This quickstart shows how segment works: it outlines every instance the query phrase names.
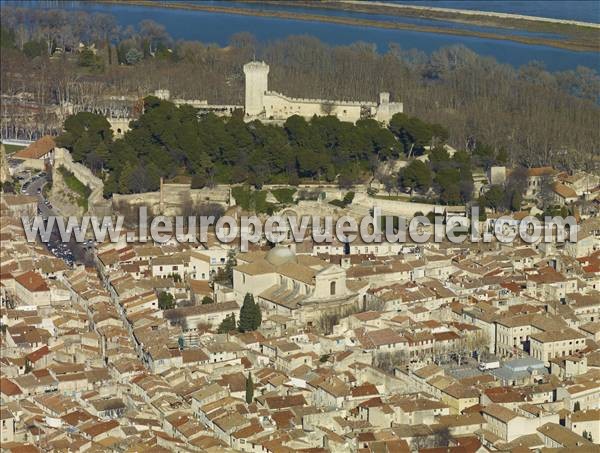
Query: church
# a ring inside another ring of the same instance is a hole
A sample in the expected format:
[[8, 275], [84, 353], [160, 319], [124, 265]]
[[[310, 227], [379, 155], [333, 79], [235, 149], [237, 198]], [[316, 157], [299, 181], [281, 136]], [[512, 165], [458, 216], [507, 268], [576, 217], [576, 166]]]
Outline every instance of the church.
[[267, 252], [263, 251], [250, 252], [238, 255], [237, 265], [233, 270], [233, 286], [235, 299], [241, 303], [246, 293], [254, 294], [263, 311], [290, 317], [302, 325], [315, 326], [322, 315], [338, 312], [349, 309], [360, 309], [365, 300], [368, 283], [348, 280], [345, 268], [309, 255], [296, 255], [290, 248], [279, 245]]

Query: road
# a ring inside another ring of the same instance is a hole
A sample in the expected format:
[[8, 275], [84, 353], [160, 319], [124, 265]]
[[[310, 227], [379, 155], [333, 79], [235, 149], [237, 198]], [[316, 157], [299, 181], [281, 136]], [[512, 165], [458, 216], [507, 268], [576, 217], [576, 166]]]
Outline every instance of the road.
[[[89, 252], [91, 251], [82, 244], [76, 242], [73, 237], [69, 243], [62, 243], [57, 227], [55, 226], [49, 241], [46, 246], [51, 253], [64, 260], [67, 264], [71, 265], [76, 262], [88, 265], [93, 264], [93, 258]], [[45, 219], [51, 216], [61, 215], [53, 209], [46, 205], [43, 195], [43, 189], [48, 181], [46, 177], [37, 177], [25, 182], [29, 183], [25, 192], [28, 195], [38, 197], [38, 213]]]

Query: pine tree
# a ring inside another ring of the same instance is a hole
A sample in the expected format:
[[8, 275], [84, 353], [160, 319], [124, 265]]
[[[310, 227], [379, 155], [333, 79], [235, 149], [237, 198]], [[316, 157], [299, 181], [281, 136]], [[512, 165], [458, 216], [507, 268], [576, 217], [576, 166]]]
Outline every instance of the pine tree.
[[253, 326], [253, 330], [257, 330], [260, 326], [262, 322], [262, 315], [261, 310], [258, 304], [259, 303], [254, 303], [254, 319], [253, 317], [254, 322]]
[[252, 294], [247, 293], [244, 299], [243, 305], [240, 310], [240, 317], [239, 322], [238, 329], [241, 333], [255, 330], [256, 322], [256, 311], [254, 299]]
[[217, 332], [220, 334], [227, 333], [236, 329], [236, 324], [235, 315], [231, 314], [224, 319], [219, 326]]
[[249, 373], [247, 378], [246, 381], [246, 400], [247, 404], [251, 404], [253, 400], [254, 388], [254, 386], [251, 374]]

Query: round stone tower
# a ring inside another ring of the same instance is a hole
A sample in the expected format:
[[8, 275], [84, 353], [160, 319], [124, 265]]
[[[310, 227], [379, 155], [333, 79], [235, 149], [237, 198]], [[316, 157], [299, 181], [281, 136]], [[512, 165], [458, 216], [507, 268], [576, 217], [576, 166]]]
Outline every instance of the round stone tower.
[[264, 112], [264, 102], [263, 100], [265, 91], [268, 89], [268, 80], [269, 66], [263, 62], [252, 61], [244, 65], [245, 81], [245, 114], [248, 116], [257, 116]]

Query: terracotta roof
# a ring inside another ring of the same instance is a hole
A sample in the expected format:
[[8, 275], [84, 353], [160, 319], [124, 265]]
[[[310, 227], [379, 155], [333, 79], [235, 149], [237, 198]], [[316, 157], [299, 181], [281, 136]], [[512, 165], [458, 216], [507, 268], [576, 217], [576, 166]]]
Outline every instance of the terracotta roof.
[[547, 175], [551, 175], [557, 172], [551, 167], [534, 167], [536, 168], [531, 168], [527, 169], [527, 176], [531, 177]]
[[33, 363], [37, 362], [39, 360], [50, 353], [50, 351], [47, 345], [44, 345], [44, 346], [35, 351], [32, 352], [26, 356], [29, 361]]
[[56, 144], [54, 140], [51, 136], [45, 136], [30, 145], [26, 148], [15, 153], [12, 157], [16, 158], [27, 159], [39, 159], [56, 147]]
[[482, 409], [483, 413], [491, 416], [505, 423], [507, 423], [518, 416], [515, 412], [505, 407], [501, 406], [497, 404], [490, 404]]
[[292, 407], [300, 406], [304, 406], [307, 404], [305, 399], [303, 395], [290, 395], [288, 396], [279, 396], [269, 397], [265, 398], [265, 402], [270, 409], [282, 409]]
[[109, 421], [97, 423], [94, 423], [90, 426], [81, 430], [86, 434], [93, 438], [101, 434], [111, 430], [119, 426], [119, 422], [115, 420], [109, 420]]
[[367, 396], [380, 395], [375, 385], [368, 383], [364, 383], [363, 385], [355, 387], [351, 389], [351, 395], [354, 397], [362, 397]]
[[41, 275], [33, 271], [29, 271], [15, 278], [16, 282], [17, 282], [31, 292], [42, 292], [49, 291], [49, 288], [46, 282]]
[[563, 184], [557, 182], [553, 184], [552, 188], [554, 192], [563, 198], [578, 198], [578, 196], [574, 189], [571, 188]]
[[0, 391], [3, 395], [12, 396], [18, 395], [22, 394], [22, 392], [17, 385], [8, 379], [4, 378], [0, 378]]

